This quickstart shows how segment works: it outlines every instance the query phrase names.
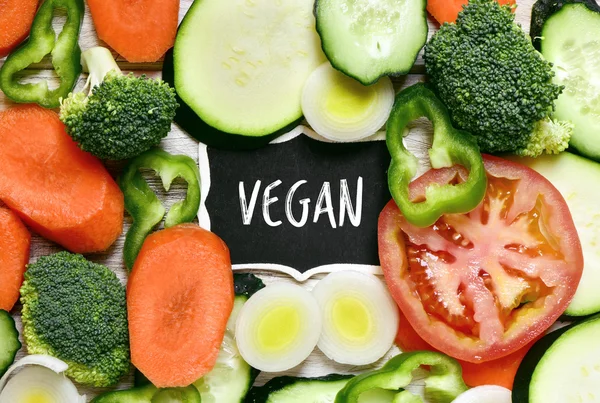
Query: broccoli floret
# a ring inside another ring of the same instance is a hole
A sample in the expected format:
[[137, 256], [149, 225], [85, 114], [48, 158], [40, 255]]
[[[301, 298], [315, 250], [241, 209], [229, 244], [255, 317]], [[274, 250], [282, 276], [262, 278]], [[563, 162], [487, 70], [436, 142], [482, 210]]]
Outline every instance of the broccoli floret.
[[174, 90], [162, 80], [135, 76], [131, 73], [123, 76], [108, 48], [96, 47], [82, 53], [82, 63], [85, 71], [89, 71], [88, 81], [86, 85], [90, 87], [90, 93], [72, 93], [65, 99], [61, 100], [60, 118], [66, 126], [67, 132], [79, 145], [82, 149], [91, 153], [102, 159], [118, 160], [131, 158], [158, 144], [169, 132], [178, 105]]
[[[500, 6], [495, 0], [471, 0], [459, 15], [455, 24], [444, 24], [426, 45], [425, 56], [426, 69], [437, 92], [450, 111], [455, 125], [475, 135], [483, 152], [493, 153], [545, 148], [545, 145], [531, 144], [540, 141], [540, 127], [536, 127], [536, 122], [547, 118], [553, 110], [554, 102], [563, 88], [552, 83], [553, 73], [551, 66], [533, 46], [530, 39], [514, 21], [514, 16], [509, 6]], [[557, 138], [555, 143], [561, 145], [571, 137], [567, 130], [564, 138]], [[555, 136], [557, 132], [552, 130], [550, 136]], [[549, 147], [553, 151], [561, 148]]]
[[574, 124], [563, 121], [556, 121], [550, 118], [545, 119], [535, 122], [533, 131], [526, 148], [515, 150], [516, 155], [531, 157], [535, 158], [544, 153], [551, 154], [557, 154], [567, 149], [569, 145], [569, 141], [573, 132]]
[[47, 354], [65, 361], [69, 366], [66, 374], [78, 382], [98, 387], [106, 387], [118, 383], [120, 377], [129, 371], [129, 344], [125, 288], [111, 270], [104, 266], [87, 261], [83, 256], [64, 252], [60, 252], [53, 255], [42, 257], [35, 263], [28, 265], [21, 291], [23, 331], [29, 354]]

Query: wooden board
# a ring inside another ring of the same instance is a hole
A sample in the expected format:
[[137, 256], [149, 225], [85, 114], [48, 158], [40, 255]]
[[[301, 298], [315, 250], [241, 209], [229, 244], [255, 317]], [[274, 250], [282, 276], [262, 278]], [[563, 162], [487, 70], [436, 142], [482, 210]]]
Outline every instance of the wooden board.
[[[303, 376], [319, 376], [331, 373], [357, 373], [372, 368], [381, 366], [390, 357], [399, 352], [396, 347], [379, 362], [367, 367], [352, 367], [337, 364], [329, 360], [316, 350], [304, 364], [284, 374], [286, 375]], [[198, 143], [174, 123], [169, 136], [161, 142], [161, 147], [172, 153], [188, 155], [198, 161]], [[430, 127], [427, 123], [420, 121], [413, 124], [413, 130], [407, 139], [407, 145], [422, 161], [422, 171], [427, 167], [427, 147], [429, 143]], [[123, 234], [107, 252], [87, 256], [90, 260], [107, 265], [116, 273], [124, 284], [126, 280], [126, 272], [122, 263]], [[99, 45], [106, 46], [96, 35], [91, 16], [87, 7], [79, 42], [83, 50]], [[168, 195], [159, 185], [157, 178], [148, 178], [167, 207], [185, 196], [185, 188], [181, 182], [176, 182]], [[139, 64], [127, 63], [115, 53], [121, 69], [125, 71], [133, 71], [138, 74], [142, 72], [153, 77], [160, 77], [161, 63]], [[35, 261], [41, 256], [61, 251], [60, 247], [34, 234], [32, 240], [31, 262]], [[423, 61], [420, 55], [411, 74], [395, 81], [396, 88], [400, 89], [425, 80]], [[31, 66], [28, 79], [45, 78], [56, 81], [52, 71], [49, 59], [45, 58], [42, 62]], [[534, 0], [518, 0], [519, 5], [515, 19], [528, 31], [531, 10]], [[267, 273], [261, 273], [261, 277], [267, 283], [293, 280], [285, 277]], [[86, 393], [89, 400], [103, 390], [79, 387], [80, 393]], [[13, 104], [0, 90], [0, 110], [8, 108]], [[180, 21], [192, 3], [192, 0], [181, 0]], [[123, 389], [131, 386], [132, 378], [131, 373], [118, 385], [118, 389]], [[108, 168], [115, 177], [119, 174], [123, 164], [112, 164]], [[65, 16], [58, 15], [54, 21], [55, 29], [61, 27]], [[20, 306], [16, 306], [13, 312], [20, 330]], [[437, 24], [430, 18], [429, 23], [431, 36], [437, 29]], [[82, 89], [86, 79], [83, 74], [79, 79], [76, 89]], [[268, 380], [271, 376], [262, 373], [257, 382], [261, 384]], [[417, 382], [412, 390], [419, 393], [422, 388], [422, 383]], [[124, 233], [128, 230], [131, 220], [126, 214]], [[304, 285], [309, 289], [313, 288], [315, 280], [308, 280]], [[19, 353], [18, 359], [25, 354], [25, 346]], [[0, 59], [1, 67], [4, 59]]]

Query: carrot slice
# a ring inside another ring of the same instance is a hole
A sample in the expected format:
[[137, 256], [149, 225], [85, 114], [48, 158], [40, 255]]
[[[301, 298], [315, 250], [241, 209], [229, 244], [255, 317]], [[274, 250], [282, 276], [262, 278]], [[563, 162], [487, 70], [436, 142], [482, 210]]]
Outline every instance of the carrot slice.
[[23, 279], [23, 275], [26, 269], [26, 265], [29, 260], [31, 235], [19, 218], [10, 210], [0, 206], [0, 310], [10, 311], [13, 307], [19, 297], [19, 292]]
[[234, 294], [232, 270], [228, 248], [218, 236], [193, 224], [181, 224], [155, 233], [146, 238], [134, 265], [127, 285], [127, 302], [132, 363], [157, 387], [180, 387], [189, 385], [207, 373], [214, 367], [233, 305]]
[[28, 36], [32, 23], [38, 7], [38, 0], [0, 0], [0, 58], [7, 55]]
[[[448, 22], [455, 22], [459, 13], [468, 2], [468, 0], [427, 0], [427, 11], [441, 24]], [[516, 0], [496, 0], [503, 5], [512, 5], [516, 4]]]
[[[462, 367], [464, 381], [470, 387], [474, 387], [484, 385], [498, 385], [512, 390], [514, 379], [519, 366], [525, 355], [537, 340], [534, 340], [529, 344], [513, 353], [502, 358], [479, 364], [476, 364], [458, 360]], [[421, 338], [408, 321], [404, 315], [400, 311], [400, 324], [396, 339], [396, 343], [402, 351], [406, 352], [423, 350], [438, 351]]]
[[0, 113], [0, 160], [2, 164], [0, 171], [0, 199], [36, 232], [73, 252], [86, 253], [106, 250], [115, 241], [122, 231], [124, 208], [123, 196], [118, 186], [98, 159], [80, 149], [67, 134], [57, 114], [36, 105], [20, 105]]
[[99, 37], [129, 62], [154, 62], [160, 59], [174, 44], [178, 23], [180, 0], [87, 0], [95, 27]]

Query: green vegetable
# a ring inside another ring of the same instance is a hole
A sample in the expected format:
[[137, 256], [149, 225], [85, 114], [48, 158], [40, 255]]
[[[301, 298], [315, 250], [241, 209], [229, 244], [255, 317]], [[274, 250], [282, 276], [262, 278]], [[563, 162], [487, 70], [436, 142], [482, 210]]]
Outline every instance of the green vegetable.
[[17, 353], [21, 347], [21, 344], [19, 340], [19, 334], [14, 321], [10, 314], [4, 310], [0, 310], [0, 378], [1, 378], [14, 361]]
[[326, 403], [332, 402], [335, 396], [348, 382], [354, 376], [350, 375], [344, 375], [333, 374], [322, 377], [314, 378], [300, 378], [288, 376], [283, 376], [274, 378], [261, 387], [256, 387], [252, 388], [245, 401], [247, 403]]
[[186, 386], [188, 387], [176, 388], [172, 388], [160, 389], [152, 398], [151, 403], [201, 403], [201, 398], [199, 393], [194, 386]]
[[[600, 362], [597, 352], [597, 336], [600, 331], [600, 317], [597, 315], [549, 333], [537, 341], [528, 352], [522, 361], [515, 377], [512, 396], [512, 403], [534, 403], [583, 401], [597, 401], [599, 396], [596, 378]], [[556, 387], [556, 385], [568, 385], [568, 387]]]
[[[25, 103], [37, 103], [46, 108], [54, 108], [60, 105], [60, 98], [65, 97], [73, 88], [81, 72], [80, 57], [81, 51], [77, 42], [84, 13], [84, 0], [46, 0], [41, 5], [33, 21], [29, 37], [27, 41], [8, 56], [0, 71], [0, 87], [7, 97], [16, 102]], [[39, 63], [47, 54], [51, 54], [53, 67], [60, 80], [60, 84], [58, 88], [50, 90], [47, 80], [24, 84], [18, 82], [22, 78], [18, 74], [34, 63]], [[66, 9], [67, 17], [66, 23], [57, 38], [52, 26], [52, 20], [56, 9]]]
[[204, 403], [242, 403], [246, 395], [260, 372], [244, 361], [239, 352], [235, 339], [235, 329], [238, 315], [242, 307], [253, 294], [265, 287], [263, 281], [252, 274], [246, 274], [234, 273], [234, 282], [235, 296], [233, 309], [228, 321], [226, 331], [215, 366], [208, 374], [193, 383], [200, 393]]
[[142, 386], [137, 386], [130, 389], [106, 392], [93, 399], [90, 403], [201, 403], [201, 399], [199, 393], [193, 386], [189, 386], [180, 388], [172, 388], [158, 389], [154, 386], [149, 384]]
[[100, 387], [110, 386], [118, 383], [120, 377], [129, 371], [129, 347], [125, 289], [111, 270], [104, 266], [87, 261], [83, 256], [64, 252], [60, 252], [52, 255], [41, 257], [36, 263], [28, 265], [24, 282], [21, 288], [22, 316], [24, 328], [24, 336], [29, 353], [51, 355], [64, 361], [70, 366], [65, 373], [79, 383]]
[[555, 103], [554, 118], [573, 122], [574, 126], [570, 146], [586, 157], [600, 161], [600, 143], [599, 139], [600, 127], [600, 44], [600, 6], [593, 0], [538, 0], [533, 7], [532, 14], [531, 32], [534, 43], [548, 61], [552, 63], [556, 74], [553, 80], [555, 84], [564, 86], [564, 90]]
[[510, 6], [500, 6], [495, 0], [471, 0], [458, 17], [456, 24], [444, 24], [425, 47], [425, 63], [427, 72], [442, 101], [447, 105], [456, 126], [473, 134], [477, 139], [482, 151], [491, 153], [506, 152], [515, 152], [523, 155], [536, 156], [543, 152], [556, 153], [564, 151], [572, 133], [572, 126], [548, 120], [543, 125], [535, 125], [538, 121], [548, 118], [553, 110], [554, 102], [563, 89], [552, 82], [554, 75], [551, 66], [534, 48], [529, 38], [515, 22]]
[[430, 371], [425, 381], [425, 397], [432, 403], [450, 403], [460, 394], [468, 389], [462, 378], [462, 370], [460, 365], [456, 360], [441, 353], [428, 351], [418, 351], [398, 355], [389, 361], [379, 370], [357, 376], [348, 382], [342, 390], [336, 396], [335, 403], [359, 403], [359, 397], [364, 393], [378, 388], [387, 390], [400, 391], [394, 401], [398, 403], [422, 402], [421, 398], [415, 398], [405, 391], [401, 390], [410, 384], [413, 378], [413, 371], [422, 366], [430, 366]]
[[140, 169], [152, 169], [161, 177], [164, 188], [168, 191], [175, 178], [179, 177], [185, 180], [188, 185], [186, 198], [182, 201], [175, 203], [166, 216], [165, 226], [169, 227], [186, 222], [193, 221], [198, 211], [200, 203], [200, 177], [198, 167], [191, 157], [183, 155], [173, 155], [158, 149], [153, 149], [146, 152], [129, 162], [119, 180], [119, 185], [124, 195], [126, 209], [133, 218], [133, 223], [127, 234], [124, 247], [124, 258], [127, 269], [131, 269], [146, 237], [161, 220], [165, 214], [165, 208], [142, 176]]
[[600, 200], [600, 188], [591, 184], [600, 183], [600, 164], [583, 157], [568, 152], [564, 152], [558, 155], [546, 155], [535, 158], [512, 158], [517, 162], [528, 166], [544, 176], [564, 197], [576, 227], [583, 251], [584, 263], [583, 273], [575, 294], [564, 314], [573, 317], [589, 316], [600, 311], [600, 294], [597, 289], [600, 283], [600, 259], [596, 259], [600, 254], [600, 245], [598, 241], [598, 225], [590, 225], [590, 218], [598, 214], [598, 200]]
[[152, 397], [156, 394], [158, 389], [152, 385], [145, 385], [132, 388], [126, 390], [122, 390], [106, 392], [94, 398], [90, 403], [152, 403]]
[[174, 90], [162, 80], [149, 79], [144, 76], [136, 77], [132, 74], [122, 75], [108, 48], [95, 47], [82, 53], [83, 70], [89, 71], [88, 83], [91, 87], [88, 95], [82, 92], [71, 94], [61, 102], [60, 118], [65, 124], [69, 134], [83, 150], [91, 153], [102, 159], [117, 160], [132, 158], [158, 144], [169, 132], [178, 105]]
[[276, 6], [270, 1], [217, 0], [213, 1], [197, 1], [192, 4], [179, 27], [173, 51], [173, 82], [178, 95], [203, 124], [185, 126], [194, 136], [204, 143], [211, 141], [228, 148], [238, 148], [238, 141], [218, 141], [219, 134], [228, 139], [239, 139], [244, 143], [265, 144], [266, 139], [284, 133], [297, 125], [302, 118], [301, 101], [302, 90], [308, 76], [326, 60], [321, 50], [318, 35], [314, 28], [315, 20], [313, 14], [314, 0], [281, 1]]
[[427, 41], [428, 33], [426, 0], [316, 0], [315, 5], [316, 29], [320, 36], [323, 50], [334, 68], [366, 85], [374, 84], [380, 77], [388, 75], [396, 76], [408, 73], [412, 67], [420, 51]]
[[[393, 198], [407, 220], [416, 225], [423, 227], [431, 225], [442, 215], [448, 213], [465, 213], [475, 208], [482, 200], [486, 192], [487, 180], [482, 158], [475, 140], [471, 135], [452, 126], [447, 110], [440, 100], [423, 84], [416, 84], [404, 90], [398, 94], [387, 124], [387, 145], [392, 158], [388, 174], [388, 184]], [[431, 120], [434, 127], [433, 145], [429, 151], [432, 168], [440, 168], [460, 164], [469, 170], [469, 175], [466, 181], [455, 185], [442, 185], [432, 184], [427, 188], [425, 201], [416, 203], [411, 200], [409, 192], [409, 184], [418, 169], [418, 159], [405, 148], [402, 140], [407, 131], [406, 126], [414, 120], [424, 116]]]

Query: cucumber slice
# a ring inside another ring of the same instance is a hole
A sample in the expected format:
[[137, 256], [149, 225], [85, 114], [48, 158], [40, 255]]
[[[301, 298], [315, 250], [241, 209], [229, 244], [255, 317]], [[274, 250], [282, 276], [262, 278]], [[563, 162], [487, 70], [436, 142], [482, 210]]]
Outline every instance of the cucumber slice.
[[91, 401], [91, 403], [152, 403], [152, 399], [158, 389], [152, 385], [145, 385], [147, 386], [135, 387], [130, 389], [108, 392], [98, 396]]
[[309, 74], [326, 60], [319, 46], [319, 39], [314, 29], [313, 0], [197, 0], [186, 15], [179, 29], [174, 48], [174, 75], [175, 87], [179, 96], [204, 122], [223, 132], [245, 136], [258, 137], [267, 136], [293, 123], [302, 116], [300, 102], [303, 86]]
[[426, 0], [316, 0], [315, 7], [316, 27], [321, 39], [323, 49], [333, 67], [366, 85], [374, 84], [383, 75], [399, 75], [409, 73], [420, 51], [427, 41], [428, 27], [426, 9]]
[[239, 312], [249, 297], [264, 287], [263, 281], [251, 274], [236, 274], [234, 276], [235, 297], [233, 309], [227, 324], [227, 328], [215, 366], [212, 371], [194, 383], [201, 396], [202, 403], [241, 403], [250, 389], [259, 372], [244, 361], [240, 354], [235, 341], [235, 326]]
[[565, 313], [570, 316], [586, 316], [600, 311], [600, 262], [600, 228], [594, 223], [600, 216], [598, 212], [598, 200], [600, 200], [600, 188], [594, 184], [600, 183], [600, 164], [570, 153], [565, 152], [558, 155], [544, 155], [535, 159], [527, 158], [523, 159], [517, 158], [513, 159], [530, 167], [538, 172], [552, 183], [562, 194], [569, 208], [578, 232], [584, 255], [584, 270], [580, 283], [573, 299]]
[[581, 323], [565, 331], [546, 351], [534, 370], [529, 387], [529, 402], [534, 403], [563, 402], [577, 402], [596, 401], [600, 400], [600, 345], [597, 341], [600, 333], [600, 318], [595, 318]]
[[151, 403], [201, 403], [200, 395], [196, 388], [192, 386], [177, 388], [172, 388], [160, 389], [152, 398]]
[[559, 329], [547, 334], [536, 342], [527, 353], [519, 366], [519, 367], [514, 379], [512, 393], [512, 401], [515, 403], [528, 403], [530, 386], [533, 373], [539, 362], [546, 352], [558, 338], [575, 325], [571, 325]]
[[600, 67], [600, 10], [598, 6], [593, 7], [587, 2], [562, 2], [557, 6], [557, 0], [551, 0], [555, 6], [544, 6], [549, 0], [542, 0], [534, 9], [533, 18], [537, 25], [540, 20], [544, 20], [541, 31], [541, 52], [546, 59], [552, 63], [555, 72], [554, 83], [565, 86], [563, 93], [556, 99], [554, 117], [560, 120], [570, 121], [575, 124], [574, 132], [570, 143], [579, 153], [600, 161]]
[[3, 310], [0, 310], [0, 378], [13, 363], [18, 351], [22, 346], [19, 340], [19, 334], [17, 330], [13, 319], [9, 313]]
[[252, 388], [246, 402], [249, 403], [333, 403], [337, 394], [346, 384], [353, 377], [349, 375], [341, 375], [333, 374], [325, 377], [313, 378], [298, 378], [286, 376], [274, 378], [261, 387]]

